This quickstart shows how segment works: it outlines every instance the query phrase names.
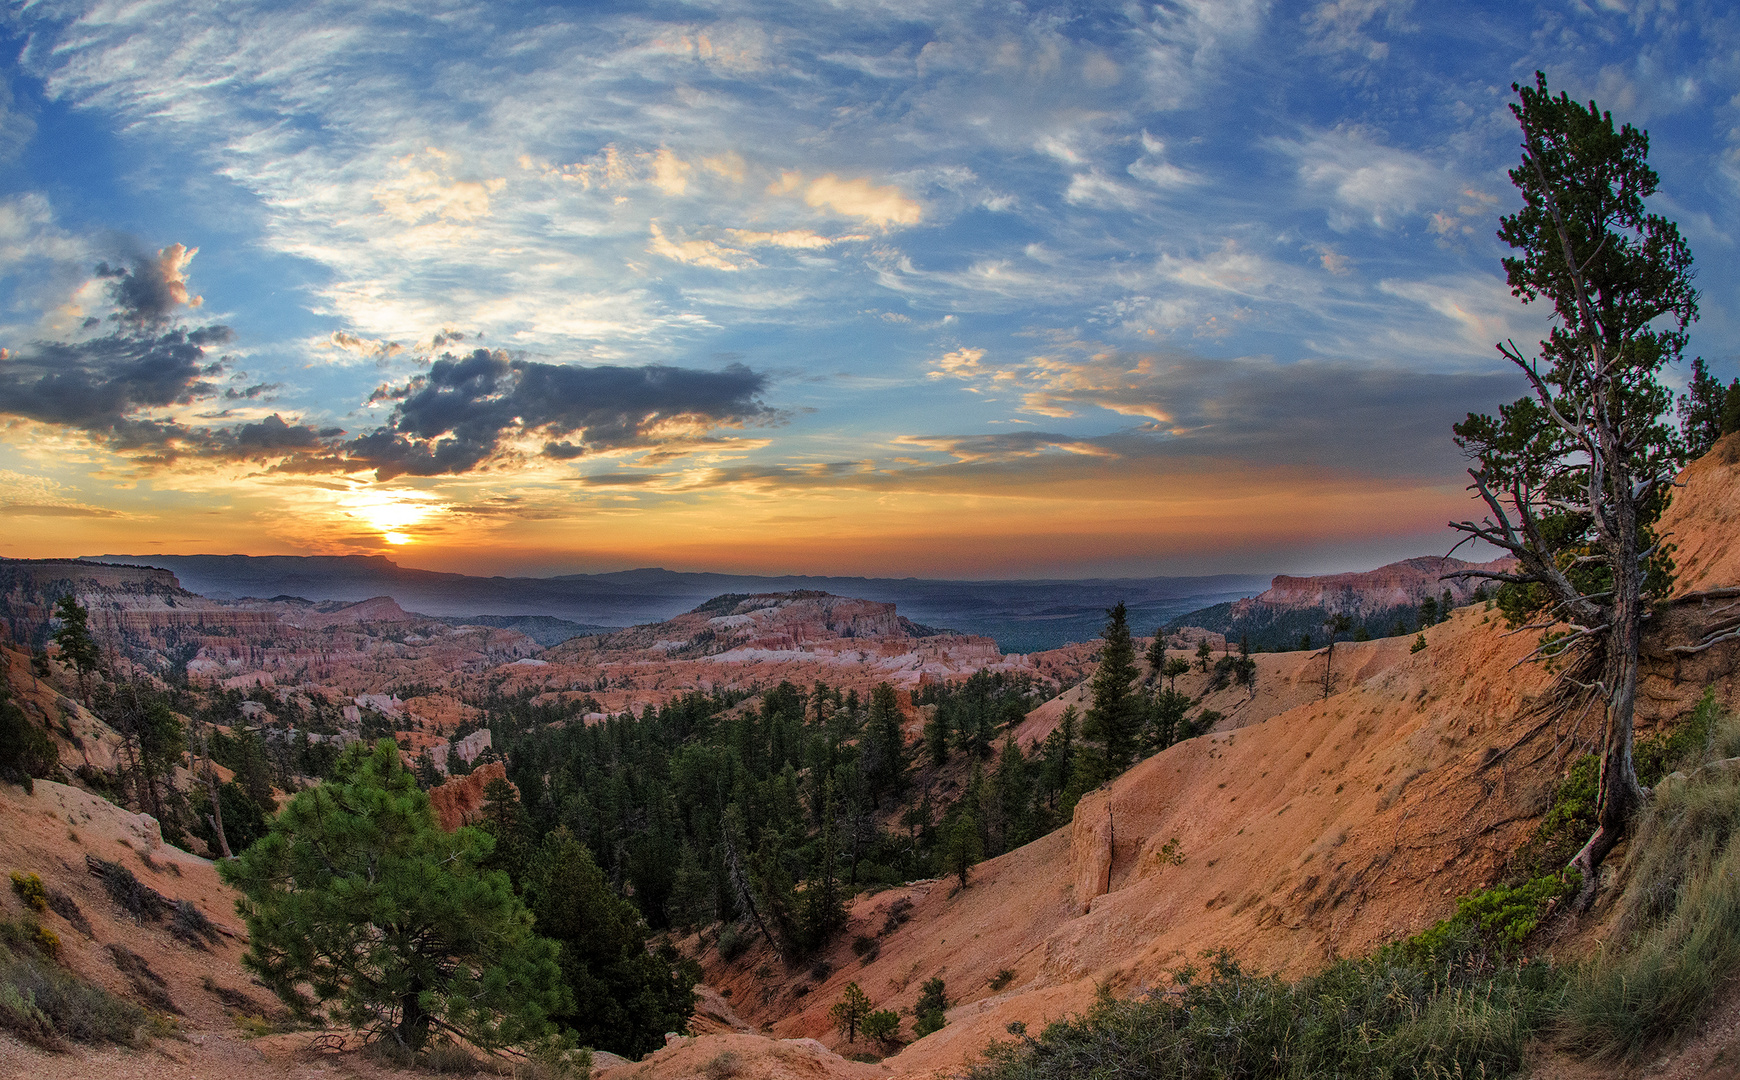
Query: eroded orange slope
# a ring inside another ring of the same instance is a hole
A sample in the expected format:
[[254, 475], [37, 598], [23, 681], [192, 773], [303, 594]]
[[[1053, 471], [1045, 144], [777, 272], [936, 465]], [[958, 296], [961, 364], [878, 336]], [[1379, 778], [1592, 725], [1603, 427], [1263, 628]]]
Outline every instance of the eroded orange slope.
[[[1530, 647], [1522, 637], [1504, 637], [1495, 617], [1476, 607], [1427, 632], [1430, 648], [1418, 654], [1388, 649], [1389, 664], [1352, 689], [1247, 727], [1190, 740], [1149, 759], [1080, 803], [1072, 826], [976, 868], [968, 890], [946, 880], [916, 884], [860, 901], [827, 973], [785, 970], [764, 947], [709, 973], [709, 981], [731, 989], [739, 1012], [777, 1037], [810, 1037], [838, 1047], [827, 1011], [849, 981], [859, 982], [878, 1007], [911, 1011], [923, 980], [940, 975], [957, 1001], [948, 1026], [886, 1061], [899, 1073], [921, 1073], [969, 1060], [1016, 1019], [1035, 1027], [1086, 1007], [1101, 984], [1121, 994], [1162, 981], [1169, 970], [1209, 949], [1229, 948], [1260, 968], [1298, 973], [1421, 927], [1453, 910], [1453, 897], [1487, 882], [1530, 827], [1555, 774], [1550, 732], [1531, 720], [1528, 706], [1546, 679], [1535, 667], [1507, 670]], [[859, 934], [876, 935], [890, 906], [904, 899], [914, 904], [908, 922], [879, 940], [879, 955], [864, 965], [843, 944]], [[1000, 992], [989, 985], [1005, 968], [1014, 975]], [[1173, 839], [1182, 864], [1161, 856]], [[1357, 650], [1349, 650], [1350, 671], [1364, 668]]]

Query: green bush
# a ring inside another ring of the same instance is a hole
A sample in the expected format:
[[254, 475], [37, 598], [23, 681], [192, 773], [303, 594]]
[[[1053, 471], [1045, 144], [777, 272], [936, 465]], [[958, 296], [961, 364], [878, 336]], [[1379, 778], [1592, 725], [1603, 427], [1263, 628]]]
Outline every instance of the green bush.
[[60, 1049], [64, 1040], [93, 1044], [111, 1043], [134, 1045], [147, 1015], [135, 1005], [73, 975], [54, 961], [42, 928], [32, 923], [0, 922], [0, 1028], [31, 1044], [50, 1049]]
[[[1700, 764], [1708, 759], [1720, 759], [1740, 754], [1740, 745], [1736, 745], [1729, 727], [1723, 724], [1723, 710], [1715, 698], [1713, 688], [1708, 688], [1686, 721], [1670, 732], [1658, 734], [1635, 744], [1634, 755], [1640, 784], [1652, 787], [1664, 777], [1677, 769]], [[1728, 733], [1722, 746], [1715, 745], [1724, 732]]]
[[0, 780], [21, 785], [27, 793], [33, 791], [33, 779], [46, 779], [54, 776], [59, 764], [58, 753], [47, 733], [29, 720], [4, 687], [0, 687]]
[[721, 932], [717, 941], [717, 948], [720, 958], [727, 963], [733, 962], [749, 949], [753, 942], [753, 937], [734, 924], [729, 924]]
[[10, 873], [11, 884], [14, 891], [27, 906], [40, 913], [47, 910], [48, 904], [47, 891], [39, 875], [32, 873], [24, 873], [15, 870]]
[[1572, 872], [1541, 875], [1514, 886], [1501, 884], [1458, 898], [1456, 914], [1404, 943], [1403, 949], [1421, 957], [1443, 954], [1446, 949], [1456, 947], [1467, 931], [1473, 931], [1484, 948], [1503, 955], [1512, 954], [1539, 925], [1553, 903], [1573, 893], [1581, 882], [1579, 876]]
[[1466, 950], [1455, 959], [1433, 963], [1404, 961], [1394, 950], [1379, 957], [1339, 962], [1318, 975], [1293, 983], [1245, 970], [1225, 952], [1211, 956], [1207, 970], [1183, 969], [1167, 992], [1134, 1001], [1103, 996], [1083, 1017], [1051, 1024], [1039, 1038], [995, 1045], [973, 1080], [1058, 1080], [1077, 1077], [1162, 1078], [1402, 1077], [1501, 1076], [1518, 1069], [1530, 1035], [1545, 1019], [1557, 984], [1545, 964], [1490, 966], [1468, 962]]
[[933, 977], [922, 984], [920, 996], [914, 1007], [915, 1021], [913, 1027], [915, 1036], [921, 1038], [946, 1026], [945, 1012], [950, 1004], [946, 995], [946, 985], [942, 977]]
[[861, 1021], [861, 1032], [869, 1040], [887, 1045], [898, 1041], [900, 1021], [899, 1014], [893, 1010], [884, 1009], [870, 1012]]

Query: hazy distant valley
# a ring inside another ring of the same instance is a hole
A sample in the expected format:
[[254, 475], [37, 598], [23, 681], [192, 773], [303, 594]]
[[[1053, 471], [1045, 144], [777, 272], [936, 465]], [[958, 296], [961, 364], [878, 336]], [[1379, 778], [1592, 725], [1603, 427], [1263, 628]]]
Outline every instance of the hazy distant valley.
[[[897, 604], [902, 615], [920, 623], [995, 639], [1005, 652], [1032, 652], [1095, 638], [1105, 621], [1105, 610], [1120, 600], [1128, 605], [1134, 625], [1155, 627], [1187, 612], [1257, 593], [1271, 584], [1266, 575], [1051, 581], [965, 581], [801, 576], [761, 577], [648, 569], [544, 578], [475, 577], [402, 568], [383, 556], [184, 556], [104, 555], [94, 561], [160, 567], [174, 572], [185, 589], [218, 600], [288, 596], [317, 601], [357, 601], [389, 595], [407, 610], [439, 616], [550, 616], [572, 624], [574, 634], [655, 622], [673, 617], [717, 595], [817, 590], [848, 597]], [[571, 628], [551, 625], [545, 638]]]

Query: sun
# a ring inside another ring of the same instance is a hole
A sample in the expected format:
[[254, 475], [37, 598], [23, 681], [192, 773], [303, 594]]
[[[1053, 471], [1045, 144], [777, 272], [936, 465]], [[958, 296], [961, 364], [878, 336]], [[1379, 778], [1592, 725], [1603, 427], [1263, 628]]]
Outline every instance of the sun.
[[386, 543], [397, 546], [417, 542], [412, 530], [442, 508], [433, 497], [416, 492], [398, 491], [364, 491], [350, 494], [340, 502], [347, 515], [379, 533]]

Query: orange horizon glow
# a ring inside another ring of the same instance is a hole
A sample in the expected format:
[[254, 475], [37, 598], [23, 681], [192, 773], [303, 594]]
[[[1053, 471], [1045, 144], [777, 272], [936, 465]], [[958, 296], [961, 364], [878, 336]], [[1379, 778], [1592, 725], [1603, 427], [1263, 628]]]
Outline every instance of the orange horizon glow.
[[761, 575], [923, 576], [948, 578], [1138, 576], [1165, 574], [1345, 569], [1364, 558], [1439, 553], [1453, 542], [1444, 522], [1471, 509], [1460, 489], [1287, 467], [1253, 469], [1233, 463], [1200, 462], [1171, 476], [1131, 474], [1118, 481], [1029, 483], [1024, 491], [884, 491], [845, 489], [780, 491], [717, 490], [685, 496], [561, 505], [563, 495], [504, 516], [441, 489], [305, 490], [289, 500], [279, 488], [231, 488], [222, 509], [198, 505], [210, 496], [116, 498], [114, 511], [99, 515], [12, 516], [0, 556], [37, 558], [106, 554], [386, 555], [401, 566], [470, 574], [594, 572], [646, 567]]

